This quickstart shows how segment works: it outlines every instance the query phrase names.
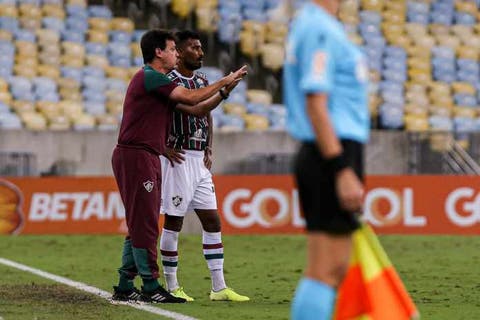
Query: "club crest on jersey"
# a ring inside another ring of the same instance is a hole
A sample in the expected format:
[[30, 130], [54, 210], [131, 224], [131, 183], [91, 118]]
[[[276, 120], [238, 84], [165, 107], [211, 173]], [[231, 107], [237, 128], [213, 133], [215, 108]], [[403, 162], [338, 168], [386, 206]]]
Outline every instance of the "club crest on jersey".
[[172, 197], [172, 202], [175, 207], [178, 207], [181, 203], [183, 199], [181, 198], [183, 197], [181, 197], [177, 195], [177, 196]]
[[201, 88], [205, 86], [203, 80], [199, 78], [196, 79], [196, 81], [199, 89], [200, 88]]
[[148, 180], [144, 182], [143, 181], [143, 185], [147, 192], [151, 192], [152, 191], [154, 187], [154, 183], [152, 181]]

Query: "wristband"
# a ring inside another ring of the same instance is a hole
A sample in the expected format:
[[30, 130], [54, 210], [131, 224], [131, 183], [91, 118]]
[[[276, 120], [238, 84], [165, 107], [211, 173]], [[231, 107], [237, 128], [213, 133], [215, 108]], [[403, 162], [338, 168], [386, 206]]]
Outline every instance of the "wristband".
[[343, 153], [342, 153], [332, 158], [326, 159], [325, 160], [325, 167], [328, 171], [333, 173], [335, 174], [349, 166], [349, 165]]
[[228, 99], [229, 95], [230, 94], [226, 93], [225, 92], [223, 89], [223, 88], [219, 90], [219, 93], [223, 100], [224, 100]]

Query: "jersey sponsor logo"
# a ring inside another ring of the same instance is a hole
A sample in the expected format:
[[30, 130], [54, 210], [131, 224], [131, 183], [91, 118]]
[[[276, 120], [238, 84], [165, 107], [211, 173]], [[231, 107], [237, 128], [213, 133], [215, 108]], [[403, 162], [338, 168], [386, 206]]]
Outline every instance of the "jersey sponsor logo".
[[183, 198], [178, 195], [177, 195], [173, 197], [172, 198], [172, 202], [175, 207], [178, 207], [182, 202]]
[[325, 76], [326, 70], [327, 61], [328, 57], [326, 52], [322, 50], [317, 50], [319, 51], [316, 51], [313, 58], [312, 69], [312, 76], [318, 80], [323, 80]]
[[146, 190], [146, 191], [150, 193], [153, 189], [154, 187], [154, 183], [152, 181], [148, 180], [144, 182], [143, 181], [143, 185]]

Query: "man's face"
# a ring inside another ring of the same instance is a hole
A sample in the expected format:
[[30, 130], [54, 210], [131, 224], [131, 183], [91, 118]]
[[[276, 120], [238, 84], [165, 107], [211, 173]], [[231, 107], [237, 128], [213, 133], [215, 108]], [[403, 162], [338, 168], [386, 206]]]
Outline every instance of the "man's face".
[[182, 46], [179, 50], [179, 58], [184, 66], [188, 69], [193, 71], [198, 69], [202, 67], [204, 54], [200, 40], [196, 39], [188, 39]]
[[165, 50], [156, 49], [159, 51], [157, 51], [160, 57], [163, 62], [164, 67], [169, 70], [173, 70], [177, 64], [178, 54], [175, 43], [173, 40], [167, 40], [166, 42], [166, 46]]

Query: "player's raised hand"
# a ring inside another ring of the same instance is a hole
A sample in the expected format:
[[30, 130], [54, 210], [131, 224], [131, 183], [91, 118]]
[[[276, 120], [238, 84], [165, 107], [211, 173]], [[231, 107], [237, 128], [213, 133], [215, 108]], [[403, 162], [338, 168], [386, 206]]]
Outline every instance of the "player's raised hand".
[[247, 73], [247, 66], [243, 66], [234, 72], [232, 72], [228, 75], [224, 77], [225, 83], [226, 87], [227, 86], [236, 81], [237, 82], [241, 80]]
[[167, 158], [170, 162], [173, 168], [175, 163], [181, 164], [185, 159], [185, 158], [183, 155], [186, 153], [182, 150], [169, 148], [166, 148], [164, 153], [162, 155]]
[[351, 168], [348, 167], [337, 173], [336, 180], [336, 189], [337, 195], [339, 199], [340, 204], [343, 209], [354, 213], [358, 213], [362, 210], [364, 191], [363, 185], [354, 172]]

